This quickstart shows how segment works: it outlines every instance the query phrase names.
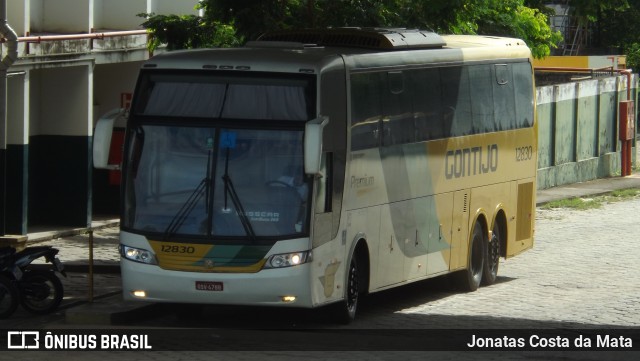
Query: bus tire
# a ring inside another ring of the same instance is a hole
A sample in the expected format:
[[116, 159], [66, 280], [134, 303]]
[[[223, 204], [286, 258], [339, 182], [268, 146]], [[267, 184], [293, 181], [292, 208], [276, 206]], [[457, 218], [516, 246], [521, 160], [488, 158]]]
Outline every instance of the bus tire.
[[485, 256], [486, 243], [482, 225], [480, 222], [476, 222], [470, 241], [467, 266], [467, 269], [460, 273], [458, 282], [457, 282], [463, 291], [470, 292], [476, 291], [480, 285], [482, 279]]
[[355, 253], [351, 259], [348, 270], [348, 274], [346, 282], [345, 297], [344, 299], [336, 304], [333, 312], [335, 321], [341, 324], [348, 324], [355, 320], [356, 313], [360, 294], [359, 289], [359, 268], [357, 259]]
[[14, 313], [19, 304], [19, 292], [12, 280], [0, 274], [0, 319], [5, 319]]
[[53, 271], [26, 271], [19, 284], [21, 288], [21, 295], [20, 302], [23, 308], [29, 312], [35, 314], [42, 315], [50, 313], [56, 310], [59, 306], [63, 298], [64, 289], [62, 283]]
[[486, 286], [494, 284], [496, 281], [499, 267], [500, 255], [500, 248], [502, 237], [500, 225], [496, 223], [493, 229], [491, 238], [489, 239], [485, 248], [485, 260], [483, 270], [482, 284]]

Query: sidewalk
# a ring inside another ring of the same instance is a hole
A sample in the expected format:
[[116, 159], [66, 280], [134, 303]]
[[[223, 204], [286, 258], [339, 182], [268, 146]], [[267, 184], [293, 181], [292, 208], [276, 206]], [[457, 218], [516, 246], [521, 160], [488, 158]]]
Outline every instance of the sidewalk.
[[539, 206], [552, 201], [570, 198], [595, 196], [605, 194], [617, 190], [631, 188], [640, 188], [640, 173], [633, 173], [626, 177], [615, 177], [599, 179], [587, 182], [565, 185], [537, 191], [536, 205]]
[[[65, 297], [61, 309], [65, 316], [64, 324], [90, 324], [97, 325], [120, 324], [131, 321], [133, 316], [145, 318], [146, 311], [154, 312], [154, 304], [122, 301], [121, 291], [118, 247], [119, 241], [118, 231], [119, 219], [101, 219], [92, 223], [93, 237], [93, 275], [89, 274], [89, 239], [88, 228], [41, 230], [28, 234], [27, 245], [50, 245], [60, 250], [58, 255], [68, 271], [68, 276], [62, 279], [65, 290]], [[640, 188], [640, 173], [635, 173], [627, 177], [606, 178], [587, 182], [556, 187], [537, 191], [537, 206], [556, 200], [577, 197], [585, 197], [609, 193], [615, 190], [630, 188]], [[92, 302], [90, 302], [91, 279], [93, 282]], [[18, 316], [26, 323], [28, 315]]]

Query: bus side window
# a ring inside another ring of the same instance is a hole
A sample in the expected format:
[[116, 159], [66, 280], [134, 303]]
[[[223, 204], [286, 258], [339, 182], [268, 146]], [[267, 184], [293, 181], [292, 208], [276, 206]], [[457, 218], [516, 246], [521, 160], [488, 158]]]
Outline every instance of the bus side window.
[[[442, 93], [443, 131], [445, 137], [453, 137], [466, 135], [470, 134], [466, 130], [470, 131], [471, 119], [470, 104], [468, 84], [468, 77], [463, 76], [467, 69], [459, 65], [450, 67], [441, 68], [441, 85]], [[464, 126], [465, 117], [468, 122], [468, 127]]]
[[412, 99], [415, 122], [416, 141], [424, 141], [444, 138], [445, 134], [443, 130], [443, 115], [442, 111], [440, 69], [436, 68], [430, 68], [428, 69], [420, 69], [411, 71], [409, 76], [411, 82], [413, 101]]
[[352, 121], [351, 126], [351, 150], [358, 150], [374, 148], [379, 146], [381, 137], [380, 130], [380, 124], [382, 117], [382, 90], [386, 89], [383, 79], [384, 73], [380, 72], [376, 73], [371, 73], [353, 74], [351, 80]]
[[500, 126], [496, 124], [494, 118], [492, 76], [491, 65], [473, 65], [468, 67], [470, 83], [472, 118], [472, 133], [476, 134], [492, 132], [500, 130]]
[[514, 82], [512, 76], [510, 64], [497, 64], [494, 66], [495, 72], [495, 80], [493, 83], [493, 97], [495, 117], [495, 121], [498, 127], [498, 130], [508, 130], [517, 128], [515, 116], [516, 109], [515, 102]]
[[382, 141], [382, 146], [411, 143], [415, 142], [415, 129], [412, 99], [410, 91], [407, 91], [408, 82], [403, 71], [392, 71], [386, 73], [387, 81], [387, 89], [382, 100], [382, 105], [383, 119], [382, 126], [383, 130]]
[[533, 117], [534, 113], [533, 100], [534, 98], [533, 93], [532, 72], [531, 65], [527, 62], [525, 63], [517, 63], [512, 65], [514, 84], [516, 119], [516, 127], [531, 127], [534, 121]]
[[333, 153], [328, 152], [323, 154], [321, 161], [321, 172], [322, 176], [318, 178], [317, 183], [316, 202], [315, 213], [327, 213], [332, 211], [332, 182], [333, 175], [332, 173]]

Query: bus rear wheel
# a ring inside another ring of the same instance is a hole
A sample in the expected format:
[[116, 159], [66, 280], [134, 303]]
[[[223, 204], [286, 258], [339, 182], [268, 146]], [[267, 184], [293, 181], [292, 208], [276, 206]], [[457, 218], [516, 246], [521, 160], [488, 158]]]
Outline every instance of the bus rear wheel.
[[499, 265], [500, 255], [500, 246], [502, 238], [501, 228], [497, 223], [493, 229], [491, 238], [489, 240], [485, 248], [486, 252], [485, 262], [483, 270], [482, 284], [486, 286], [494, 284], [496, 282]]

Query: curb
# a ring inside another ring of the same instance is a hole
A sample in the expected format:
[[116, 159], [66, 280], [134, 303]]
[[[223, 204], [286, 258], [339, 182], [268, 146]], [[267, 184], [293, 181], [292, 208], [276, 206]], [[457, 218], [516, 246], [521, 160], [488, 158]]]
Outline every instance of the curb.
[[[100, 274], [120, 274], [120, 263], [114, 264], [93, 264], [92, 269], [93, 273]], [[89, 273], [90, 267], [88, 264], [80, 263], [63, 263], [65, 271], [71, 273]]]
[[68, 308], [65, 313], [65, 323], [70, 324], [95, 325], [125, 325], [145, 319], [156, 314], [161, 305], [157, 303], [123, 301], [121, 292], [105, 296], [93, 302], [87, 302]]
[[120, 226], [120, 219], [111, 219], [113, 220], [99, 221], [93, 221], [89, 227], [82, 227], [69, 229], [57, 230], [34, 233], [27, 235], [26, 243], [31, 244], [47, 241], [60, 238], [78, 235], [87, 233], [90, 231]]
[[[119, 262], [115, 264], [103, 264], [93, 265], [93, 273], [98, 274], [120, 274], [120, 267]], [[89, 273], [89, 265], [82, 263], [67, 263], [63, 262], [64, 271], [70, 273]], [[28, 269], [39, 270], [51, 270], [52, 268], [51, 264], [31, 264]]]

